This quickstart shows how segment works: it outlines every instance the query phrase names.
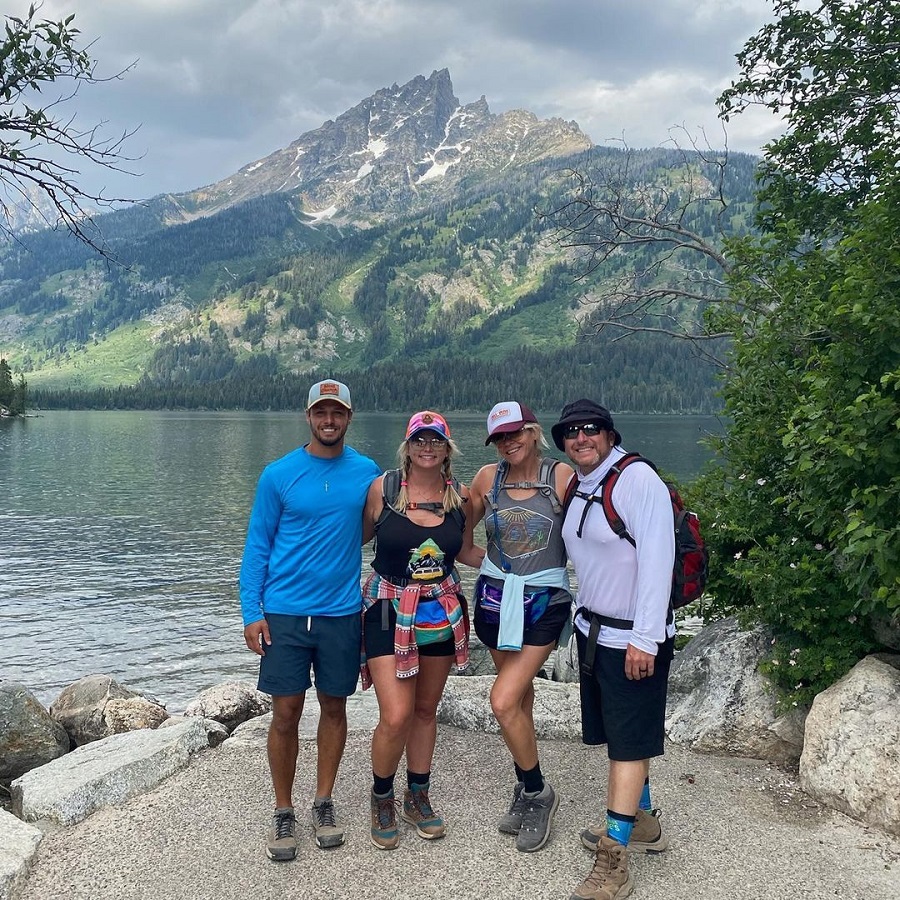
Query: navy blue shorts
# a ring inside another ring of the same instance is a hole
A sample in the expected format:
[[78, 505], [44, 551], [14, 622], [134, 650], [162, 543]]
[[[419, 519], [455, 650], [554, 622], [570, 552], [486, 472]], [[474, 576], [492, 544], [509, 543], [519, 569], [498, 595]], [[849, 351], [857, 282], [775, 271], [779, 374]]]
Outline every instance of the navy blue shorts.
[[312, 685], [310, 669], [314, 670], [316, 690], [326, 695], [337, 697], [348, 697], [355, 692], [359, 675], [360, 653], [360, 612], [344, 616], [294, 616], [278, 614], [266, 614], [272, 642], [270, 646], [264, 646], [265, 656], [261, 657], [258, 690], [274, 696], [291, 696], [305, 693]]
[[[636, 761], [664, 755], [664, 729], [668, 675], [674, 652], [674, 637], [659, 645], [652, 677], [630, 681], [625, 674], [625, 650], [597, 645], [592, 676], [580, 672], [580, 690], [583, 743], [590, 745], [608, 744], [608, 758], [617, 761]], [[584, 658], [587, 645], [587, 638], [575, 628], [579, 660]]]

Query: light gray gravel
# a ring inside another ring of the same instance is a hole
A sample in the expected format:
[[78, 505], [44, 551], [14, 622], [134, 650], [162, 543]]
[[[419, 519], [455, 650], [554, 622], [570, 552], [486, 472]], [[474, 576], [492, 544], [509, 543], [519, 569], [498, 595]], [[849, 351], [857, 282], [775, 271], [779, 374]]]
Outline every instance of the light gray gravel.
[[[486, 900], [566, 898], [591, 867], [591, 855], [578, 843], [579, 828], [598, 819], [605, 783], [603, 751], [570, 741], [541, 741], [542, 768], [562, 797], [549, 844], [537, 854], [517, 853], [513, 839], [496, 831], [496, 820], [506, 808], [512, 785], [512, 766], [500, 737], [440, 727], [431, 796], [449, 824], [446, 839], [427, 843], [405, 825], [399, 850], [382, 852], [371, 845], [368, 832], [369, 733], [350, 734], [336, 792], [339, 815], [348, 826], [346, 845], [325, 852], [314, 847], [307, 809], [314, 785], [315, 743], [302, 740], [295, 797], [300, 835], [299, 857], [291, 863], [269, 862], [262, 849], [273, 803], [263, 741], [229, 741], [196, 757], [190, 765], [148, 793], [44, 838], [19, 900], [147, 900], [282, 898], [328, 900], [479, 898]], [[816, 805], [798, 789], [795, 776], [757, 761], [698, 755], [672, 745], [653, 768], [654, 803], [662, 808], [672, 848], [663, 855], [633, 857], [634, 898], [760, 900], [896, 900], [900, 893], [900, 841]]]

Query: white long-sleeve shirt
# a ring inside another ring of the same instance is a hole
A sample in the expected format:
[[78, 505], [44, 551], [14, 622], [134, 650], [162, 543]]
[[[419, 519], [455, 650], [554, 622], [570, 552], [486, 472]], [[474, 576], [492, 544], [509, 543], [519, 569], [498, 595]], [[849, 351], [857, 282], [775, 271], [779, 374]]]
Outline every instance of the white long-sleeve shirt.
[[[577, 533], [587, 501], [575, 495], [567, 512], [562, 532], [568, 555], [574, 566], [578, 581], [578, 605], [605, 616], [635, 622], [631, 631], [602, 625], [597, 642], [605, 646], [623, 649], [630, 643], [642, 651], [655, 655], [659, 643], [675, 633], [674, 623], [667, 624], [674, 558], [674, 527], [672, 507], [667, 487], [651, 467], [641, 463], [633, 463], [623, 470], [614, 487], [612, 502], [637, 546], [613, 533], [599, 502], [590, 503], [580, 538]], [[614, 464], [626, 454], [616, 446], [598, 468], [579, 479], [579, 491], [586, 494], [596, 493], [603, 478]], [[586, 636], [589, 624], [579, 615], [576, 625]]]

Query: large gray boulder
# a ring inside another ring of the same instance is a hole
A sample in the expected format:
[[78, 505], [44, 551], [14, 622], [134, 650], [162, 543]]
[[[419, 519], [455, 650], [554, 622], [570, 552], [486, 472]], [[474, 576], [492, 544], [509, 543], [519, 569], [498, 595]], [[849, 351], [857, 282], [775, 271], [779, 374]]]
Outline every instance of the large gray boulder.
[[84, 677], [65, 688], [51, 705], [50, 713], [65, 729], [75, 746], [80, 746], [116, 734], [143, 728], [155, 728], [168, 716], [164, 706], [129, 689], [109, 676], [96, 674]]
[[272, 705], [271, 697], [263, 692], [258, 691], [254, 683], [249, 681], [229, 681], [207, 689], [187, 705], [184, 712], [184, 717], [201, 717], [215, 720], [223, 725], [229, 733], [242, 723], [271, 711]]
[[800, 786], [817, 801], [900, 836], [900, 655], [877, 654], [863, 659], [843, 678], [816, 697], [806, 721], [804, 749], [800, 761]]
[[20, 887], [24, 880], [43, 834], [39, 829], [22, 821], [4, 810], [0, 808], [0, 900], [8, 900], [18, 895]]
[[0, 682], [0, 783], [6, 784], [33, 768], [40, 766], [68, 752], [70, 748], [69, 738], [63, 727], [53, 719], [27, 687], [17, 682]]
[[[490, 694], [495, 678], [490, 676], [458, 677], [450, 676], [438, 708], [437, 717], [440, 723], [478, 732], [499, 733], [499, 726], [490, 707]], [[579, 689], [578, 685], [553, 682], [546, 679], [534, 679], [535, 692], [534, 717], [536, 735], [540, 738], [581, 739], [581, 728]]]
[[802, 725], [805, 711], [800, 710], [784, 716], [777, 714], [775, 688], [757, 669], [772, 639], [764, 628], [741, 631], [736, 618], [730, 617], [704, 627], [674, 659], [669, 679], [666, 728], [669, 739], [676, 743], [685, 744], [695, 751], [738, 755], [766, 760], [781, 764], [797, 762], [802, 750]]
[[203, 720], [193, 719], [169, 728], [128, 732], [93, 741], [37, 769], [34, 769], [12, 782], [13, 813], [25, 821], [32, 822], [46, 820], [63, 825], [75, 824], [102, 807], [118, 804], [157, 785], [162, 780], [187, 765], [193, 753], [210, 746]]

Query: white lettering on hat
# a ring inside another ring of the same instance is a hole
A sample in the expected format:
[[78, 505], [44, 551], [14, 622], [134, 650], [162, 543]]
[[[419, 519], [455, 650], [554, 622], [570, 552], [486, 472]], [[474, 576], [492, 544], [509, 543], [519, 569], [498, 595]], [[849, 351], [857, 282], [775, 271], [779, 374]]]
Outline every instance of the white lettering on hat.
[[319, 391], [320, 396], [327, 395], [339, 395], [340, 391], [339, 384], [327, 382], [320, 384]]

